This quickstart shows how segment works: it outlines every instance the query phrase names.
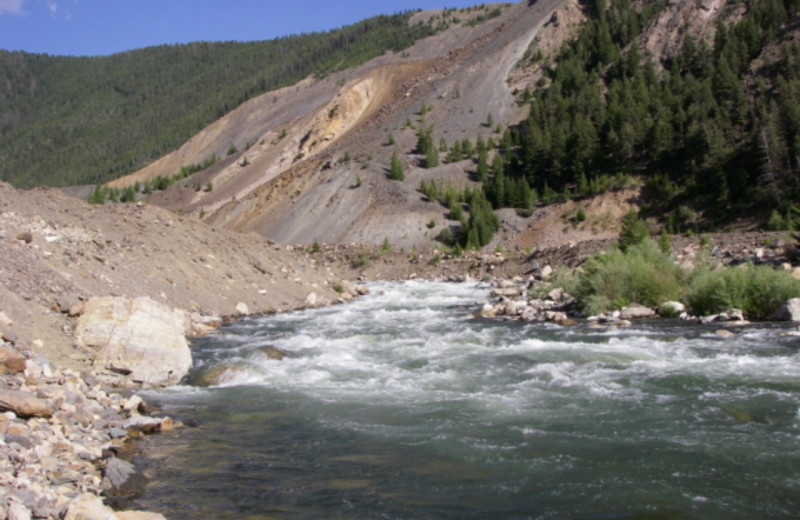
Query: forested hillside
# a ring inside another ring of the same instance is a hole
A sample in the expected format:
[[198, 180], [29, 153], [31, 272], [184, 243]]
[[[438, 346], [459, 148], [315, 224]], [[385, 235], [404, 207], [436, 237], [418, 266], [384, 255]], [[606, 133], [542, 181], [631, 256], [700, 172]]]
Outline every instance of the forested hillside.
[[135, 170], [182, 144], [197, 131], [255, 95], [294, 83], [314, 73], [319, 78], [327, 73], [352, 67], [389, 50], [398, 51], [437, 30], [431, 22], [408, 25], [412, 12], [377, 17], [330, 32], [300, 35], [259, 42], [197, 43], [146, 48], [105, 57], [64, 57], [0, 51], [0, 179], [19, 187], [30, 187], [41, 184], [57, 186], [102, 183]]
[[[479, 160], [478, 172], [492, 206], [530, 208], [539, 197], [546, 202], [573, 197], [582, 197], [607, 189], [618, 174], [641, 174], [645, 180], [648, 196], [644, 210], [655, 216], [668, 215], [669, 228], [676, 232], [689, 225], [698, 207], [707, 211], [706, 216], [720, 223], [755, 208], [769, 207], [784, 212], [800, 199], [800, 46], [797, 39], [799, 0], [764, 0], [727, 3], [735, 22], [719, 21], [712, 43], [686, 37], [678, 54], [662, 61], [655, 60], [639, 47], [636, 39], [651, 19], [669, 2], [645, 2], [639, 10], [626, 0], [615, 0], [610, 7], [602, 0], [591, 3], [592, 15], [577, 37], [564, 47], [535, 91], [522, 94], [530, 103], [530, 115], [519, 128], [511, 129], [504, 138], [505, 150], [487, 178], [488, 167]], [[542, 57], [532, 48], [532, 61]]]

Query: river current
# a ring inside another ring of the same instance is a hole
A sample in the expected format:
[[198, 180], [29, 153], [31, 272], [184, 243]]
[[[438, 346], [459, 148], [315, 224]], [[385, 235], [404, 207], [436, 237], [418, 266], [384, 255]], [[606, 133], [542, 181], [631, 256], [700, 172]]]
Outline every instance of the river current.
[[[612, 331], [471, 319], [470, 313], [488, 298], [488, 288], [474, 284], [373, 283], [371, 294], [344, 305], [242, 320], [224, 327], [219, 333], [193, 342], [195, 367], [186, 384], [145, 396], [190, 426], [146, 442], [144, 460], [151, 480], [146, 492], [132, 507], [161, 511], [171, 520], [184, 519], [676, 519], [800, 519], [800, 338], [780, 337], [775, 325], [749, 326], [732, 338], [720, 338], [711, 327], [659, 319]], [[212, 372], [220, 384], [208, 388], [191, 385]], [[275, 348], [288, 355], [274, 360]]]

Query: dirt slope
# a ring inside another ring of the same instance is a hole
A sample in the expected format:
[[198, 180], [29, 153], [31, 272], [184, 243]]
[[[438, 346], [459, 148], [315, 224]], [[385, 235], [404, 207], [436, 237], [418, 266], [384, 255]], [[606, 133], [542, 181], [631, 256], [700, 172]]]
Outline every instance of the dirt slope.
[[146, 204], [125, 204], [93, 206], [50, 188], [22, 192], [0, 182], [0, 309], [12, 324], [0, 318], [0, 332], [20, 348], [44, 354], [57, 366], [73, 366], [85, 357], [72, 346], [73, 319], [66, 314], [69, 309], [92, 296], [150, 297], [174, 307], [207, 315], [225, 316], [238, 314], [237, 304], [244, 303], [253, 314], [304, 306], [309, 294], [315, 293], [317, 304], [332, 303], [339, 297], [332, 287], [341, 278], [328, 266], [314, 260], [302, 250], [272, 243], [256, 235], [218, 231], [192, 218], [183, 218], [163, 209]]
[[[495, 124], [515, 123], [526, 115], [511, 91], [525, 82], [519, 76], [511, 86], [509, 76], [535, 38], [547, 40], [558, 27], [552, 13], [565, 8], [578, 11], [575, 0], [540, 0], [534, 3], [500, 4], [502, 14], [482, 24], [471, 25], [464, 22], [496, 7], [456, 14], [462, 22], [437, 35], [421, 41], [402, 54], [386, 54], [354, 70], [303, 83], [249, 101], [203, 131], [178, 150], [137, 173], [114, 182], [117, 188], [160, 175], [172, 175], [183, 165], [196, 164], [213, 155], [223, 159], [213, 167], [179, 183], [166, 192], [153, 194], [148, 200], [174, 211], [200, 216], [212, 225], [240, 231], [252, 231], [282, 243], [338, 242], [380, 243], [385, 237], [399, 247], [434, 247], [434, 238], [445, 223], [443, 207], [423, 201], [416, 190], [421, 179], [449, 179], [458, 184], [469, 182], [466, 171], [474, 166], [467, 162], [426, 170], [418, 166], [419, 159], [414, 153], [416, 130], [405, 125], [433, 127], [435, 137], [451, 143], [457, 139], [487, 137], [494, 131], [484, 125], [490, 115]], [[407, 179], [404, 183], [388, 181], [386, 174], [393, 151], [402, 158]], [[434, 16], [440, 12], [421, 12], [411, 23]], [[422, 105], [431, 109], [423, 117], [419, 114]], [[426, 225], [432, 220], [437, 224], [432, 231]], [[226, 155], [232, 144], [238, 153]], [[396, 144], [387, 146], [390, 134]]]

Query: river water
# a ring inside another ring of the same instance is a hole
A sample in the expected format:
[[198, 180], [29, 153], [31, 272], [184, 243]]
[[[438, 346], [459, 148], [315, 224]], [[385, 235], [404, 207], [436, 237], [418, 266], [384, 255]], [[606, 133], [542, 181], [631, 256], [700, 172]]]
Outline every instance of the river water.
[[[149, 440], [144, 457], [151, 480], [146, 493], [133, 507], [161, 511], [172, 519], [616, 519], [741, 519], [800, 518], [800, 339], [780, 337], [774, 325], [747, 327], [736, 338], [719, 338], [712, 327], [657, 320], [610, 332], [537, 324], [503, 323], [469, 318], [479, 303], [488, 300], [488, 289], [471, 284], [405, 283], [372, 284], [372, 294], [345, 305], [243, 320], [193, 343], [196, 366], [190, 382], [214, 372], [223, 384], [211, 387], [184, 385], [146, 395], [167, 413], [194, 426]], [[274, 347], [290, 354], [280, 361], [267, 354]]]

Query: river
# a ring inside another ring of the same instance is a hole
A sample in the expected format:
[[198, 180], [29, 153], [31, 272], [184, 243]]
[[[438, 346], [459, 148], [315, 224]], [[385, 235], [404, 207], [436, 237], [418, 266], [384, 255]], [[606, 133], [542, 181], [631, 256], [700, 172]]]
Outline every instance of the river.
[[[225, 326], [219, 333], [193, 342], [195, 369], [187, 384], [145, 395], [147, 399], [191, 426], [147, 441], [143, 461], [152, 480], [146, 492], [133, 507], [164, 512], [169, 519], [370, 519], [771, 519], [800, 517], [800, 339], [779, 337], [777, 325], [749, 326], [733, 338], [720, 338], [711, 327], [658, 319], [612, 331], [471, 319], [470, 312], [489, 299], [488, 288], [472, 284], [407, 282], [373, 284], [371, 294], [344, 305], [248, 319]], [[221, 385], [203, 388], [189, 383], [215, 372]], [[273, 359], [274, 348], [287, 353], [284, 359]]]

